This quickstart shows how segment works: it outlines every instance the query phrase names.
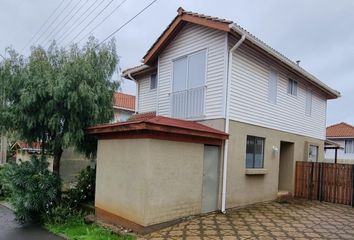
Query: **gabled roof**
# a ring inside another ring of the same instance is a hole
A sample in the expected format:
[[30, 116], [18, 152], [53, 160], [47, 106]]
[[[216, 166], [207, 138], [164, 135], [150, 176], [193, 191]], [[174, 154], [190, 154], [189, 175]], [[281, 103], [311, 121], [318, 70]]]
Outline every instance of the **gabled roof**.
[[193, 142], [221, 145], [222, 140], [228, 139], [228, 134], [218, 130], [196, 122], [183, 120], [160, 116], [156, 116], [153, 114], [149, 115], [144, 115], [144, 117], [138, 117], [125, 122], [101, 125], [90, 127], [86, 130], [86, 134], [95, 135], [100, 139], [135, 138], [150, 138], [172, 140], [176, 141]]
[[136, 74], [143, 69], [151, 66], [155, 66], [157, 57], [178, 33], [186, 23], [191, 23], [200, 25], [232, 34], [238, 37], [244, 35], [246, 39], [245, 43], [258, 50], [277, 61], [291, 71], [305, 78], [310, 83], [325, 92], [328, 99], [333, 99], [339, 97], [340, 93], [323, 83], [317, 78], [283, 55], [232, 21], [197, 13], [186, 11], [182, 8], [177, 9], [178, 14], [172, 21], [143, 57], [144, 65], [134, 68], [128, 69], [123, 72], [124, 77], [130, 74]]
[[329, 138], [354, 138], [354, 126], [351, 125], [343, 122], [327, 127], [326, 132], [326, 137]]
[[117, 109], [121, 109], [131, 111], [135, 111], [135, 96], [116, 92], [113, 96], [113, 107]]

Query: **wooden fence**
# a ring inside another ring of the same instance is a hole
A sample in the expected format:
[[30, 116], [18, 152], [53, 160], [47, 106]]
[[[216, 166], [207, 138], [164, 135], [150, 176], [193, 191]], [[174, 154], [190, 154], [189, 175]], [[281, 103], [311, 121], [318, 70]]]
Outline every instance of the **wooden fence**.
[[354, 206], [354, 165], [344, 164], [324, 163], [296, 161], [295, 186], [295, 197], [304, 198], [311, 200], [317, 200]]

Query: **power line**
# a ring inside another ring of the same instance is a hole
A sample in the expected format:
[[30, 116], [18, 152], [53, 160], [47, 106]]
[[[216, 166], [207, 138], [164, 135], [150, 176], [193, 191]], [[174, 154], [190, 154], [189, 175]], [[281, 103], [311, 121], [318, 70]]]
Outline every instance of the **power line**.
[[96, 20], [99, 15], [101, 15], [104, 10], [111, 5], [114, 0], [112, 0], [102, 9], [101, 10], [93, 19], [92, 18], [90, 22], [89, 20], [89, 23], [82, 29], [81, 30], [78, 34], [76, 34], [74, 38], [69, 42], [69, 46], [70, 44], [70, 43], [74, 41], [89, 25], [94, 21]]
[[35, 34], [33, 34], [29, 41], [25, 44], [21, 51], [22, 53], [25, 50], [35, 37], [35, 36], [39, 34], [41, 30], [42, 30], [49, 20], [56, 12], [61, 6], [64, 2], [66, 0], [62, 0], [52, 12], [49, 16], [43, 23], [40, 28], [39, 28]]
[[[67, 15], [59, 22], [47, 36], [43, 41], [43, 46], [50, 37], [52, 37], [54, 32], [56, 31], [56, 33], [60, 31], [68, 22], [68, 21], [63, 25], [61, 26], [60, 30], [56, 29], [69, 17], [69, 21], [71, 20], [80, 9], [80, 8], [70, 17], [71, 13], [75, 10], [78, 5], [83, 1], [81, 0], [79, 0], [71, 9]], [[56, 35], [55, 33], [54, 36]], [[86, 2], [87, 4], [87, 1]]]
[[85, 35], [77, 42], [80, 42], [88, 36], [96, 29], [101, 25], [116, 11], [128, 0], [124, 0], [115, 8], [103, 19], [96, 25]]
[[49, 29], [56, 21], [59, 17], [68, 7], [72, 2], [73, 1], [69, 1], [68, 3], [57, 16], [46, 29], [39, 37], [34, 43], [34, 44], [38, 44], [37, 43], [42, 37]]
[[[102, 0], [96, 7], [95, 5], [95, 9], [94, 9], [88, 13], [80, 23], [76, 25], [74, 25], [68, 30], [66, 34], [63, 35], [57, 39], [58, 43], [59, 41], [63, 42], [73, 31], [71, 30], [74, 30], [82, 24], [94, 11], [97, 8], [103, 3], [106, 1], [104, 0]], [[81, 19], [81, 17], [82, 17], [91, 9], [93, 5], [94, 5], [99, 1], [95, 1], [94, 3], [90, 5], [88, 9], [82, 14], [80, 16], [77, 20]]]
[[150, 7], [156, 2], [159, 0], [154, 0], [146, 6], [135, 15], [123, 24], [117, 29], [113, 32], [107, 37], [96, 46], [98, 46], [105, 42], [108, 39], [114, 35], [127, 25], [137, 17]]

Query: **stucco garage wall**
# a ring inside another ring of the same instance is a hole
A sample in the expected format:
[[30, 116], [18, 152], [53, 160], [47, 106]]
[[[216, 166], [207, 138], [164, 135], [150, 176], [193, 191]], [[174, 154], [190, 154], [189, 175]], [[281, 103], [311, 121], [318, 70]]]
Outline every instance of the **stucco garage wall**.
[[[277, 147], [280, 151], [280, 141], [294, 142], [294, 160], [293, 169], [289, 170], [289, 177], [287, 181], [292, 181], [289, 185], [294, 186], [294, 177], [295, 161], [306, 161], [308, 144], [311, 143], [319, 145], [319, 159], [324, 159], [322, 148], [325, 141], [312, 138], [257, 126], [234, 121], [230, 121], [229, 158], [228, 162], [227, 183], [227, 208], [236, 207], [264, 201], [272, 200], [276, 198], [278, 190], [279, 162], [280, 153], [273, 155], [273, 146]], [[246, 175], [245, 160], [247, 134], [248, 135], [256, 136], [265, 138], [264, 161], [264, 167], [268, 172], [264, 175]]]
[[149, 149], [149, 142], [143, 139], [126, 140], [98, 140], [97, 159], [96, 186], [96, 191], [95, 206], [108, 212], [144, 226], [144, 210], [146, 186], [145, 182], [146, 176], [146, 162]]
[[173, 220], [182, 217], [201, 213], [201, 207], [202, 183], [204, 146], [203, 144], [188, 143], [158, 140], [150, 139], [150, 157], [147, 161], [147, 190], [145, 210], [146, 217], [145, 221], [146, 225]]
[[147, 226], [180, 218], [181, 217], [200, 213], [201, 207], [203, 156], [204, 148], [203, 144], [188, 143], [149, 139], [117, 139], [115, 140], [100, 140], [98, 146], [97, 161], [96, 194], [95, 206], [110, 213], [131, 221], [143, 226]]

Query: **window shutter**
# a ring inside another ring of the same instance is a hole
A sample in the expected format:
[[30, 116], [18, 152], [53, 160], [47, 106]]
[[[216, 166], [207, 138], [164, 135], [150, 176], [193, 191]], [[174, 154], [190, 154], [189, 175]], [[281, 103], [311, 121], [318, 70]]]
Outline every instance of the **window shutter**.
[[271, 70], [269, 75], [268, 88], [268, 101], [274, 104], [276, 104], [277, 94], [277, 83], [278, 73], [273, 70]]
[[307, 116], [311, 116], [312, 108], [312, 92], [309, 88], [306, 93], [306, 99], [305, 108], [305, 112]]

